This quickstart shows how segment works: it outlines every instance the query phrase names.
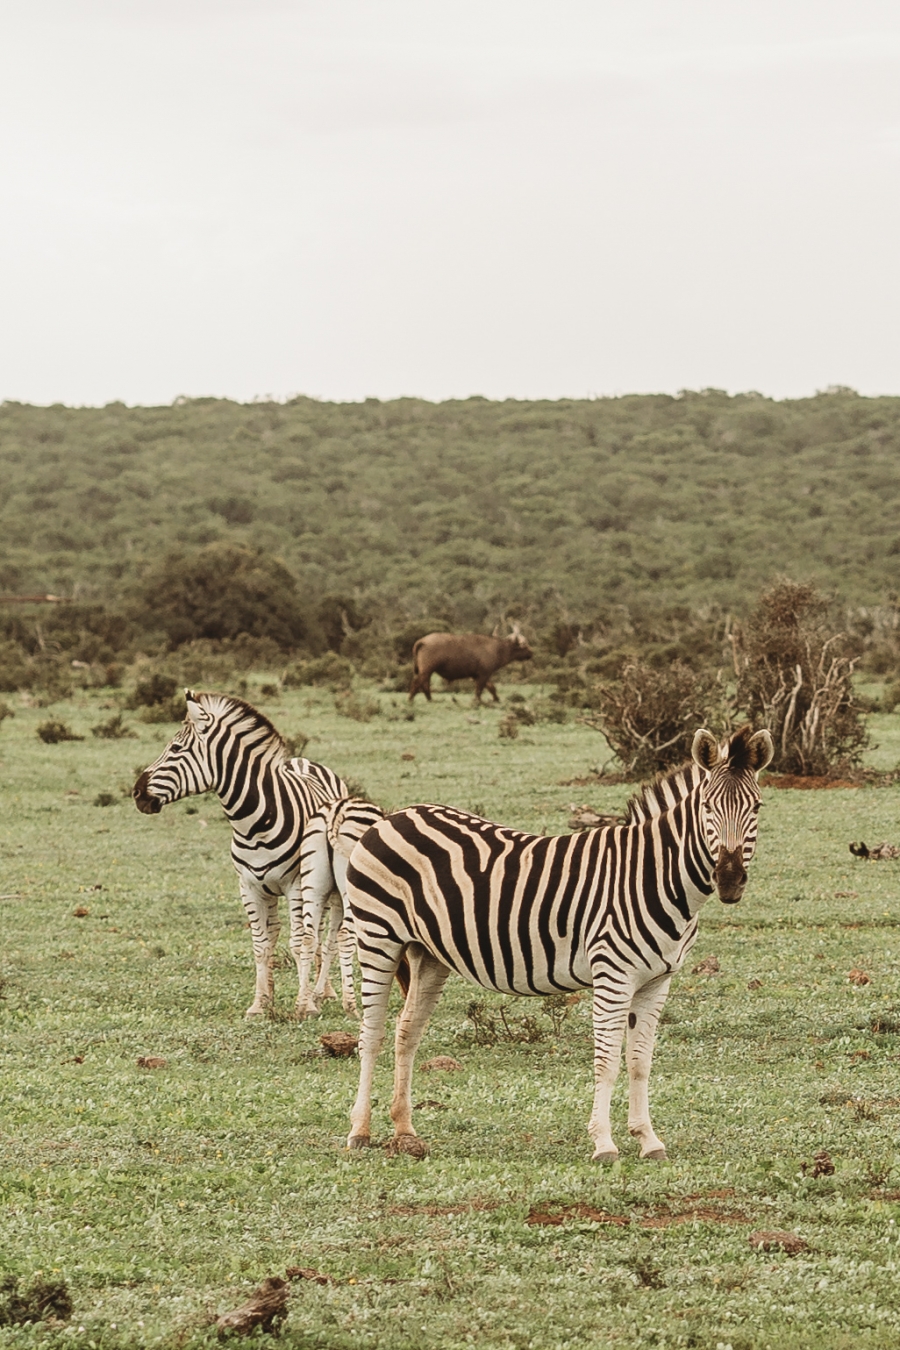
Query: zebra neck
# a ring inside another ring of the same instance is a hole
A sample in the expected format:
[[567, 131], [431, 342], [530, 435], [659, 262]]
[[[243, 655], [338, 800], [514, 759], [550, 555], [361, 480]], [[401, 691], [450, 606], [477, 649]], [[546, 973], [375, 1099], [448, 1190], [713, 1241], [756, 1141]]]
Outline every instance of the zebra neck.
[[680, 882], [689, 917], [694, 918], [715, 889], [713, 878], [715, 859], [708, 845], [700, 816], [700, 791], [698, 786], [671, 812], [674, 817], [680, 816], [680, 846], [678, 850]]
[[248, 751], [236, 761], [225, 761], [221, 766], [221, 781], [215, 785], [221, 803], [236, 835], [251, 835], [255, 838], [276, 826], [279, 814], [278, 804], [285, 790], [279, 770], [284, 766], [283, 751], [265, 744]]

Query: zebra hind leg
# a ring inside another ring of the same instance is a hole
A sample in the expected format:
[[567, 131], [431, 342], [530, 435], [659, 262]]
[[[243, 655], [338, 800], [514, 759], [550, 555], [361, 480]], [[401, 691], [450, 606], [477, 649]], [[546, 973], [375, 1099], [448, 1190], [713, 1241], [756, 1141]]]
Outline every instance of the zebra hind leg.
[[347, 1142], [348, 1149], [368, 1148], [370, 1141], [371, 1113], [371, 1095], [375, 1064], [383, 1045], [391, 986], [404, 949], [402, 944], [388, 943], [384, 939], [377, 949], [360, 953], [363, 970], [362, 990], [363, 1018], [358, 1047], [360, 1074], [358, 1092], [351, 1114], [351, 1130]]
[[397, 1140], [417, 1134], [412, 1124], [411, 1082], [414, 1058], [430, 1016], [438, 1001], [449, 972], [447, 967], [419, 945], [413, 944], [407, 950], [411, 975], [409, 991], [397, 1023], [395, 1043], [395, 1073], [393, 1098], [390, 1111]]
[[345, 919], [338, 931], [338, 945], [342, 992], [342, 1006], [345, 1013], [354, 1018], [360, 1018], [356, 1002], [354, 982], [354, 960], [356, 953], [356, 942], [354, 932]]
[[669, 988], [671, 977], [667, 975], [651, 981], [635, 992], [629, 1012], [626, 1056], [629, 1075], [629, 1131], [641, 1144], [640, 1157], [645, 1160], [662, 1161], [666, 1159], [666, 1148], [656, 1134], [650, 1119], [648, 1097], [648, 1085], [657, 1025]]
[[312, 996], [317, 1012], [325, 1000], [337, 997], [329, 977], [334, 957], [339, 949], [339, 931], [343, 918], [343, 911], [340, 897], [336, 891], [331, 891], [328, 900], [328, 930], [326, 938], [320, 949], [320, 963], [318, 975]]

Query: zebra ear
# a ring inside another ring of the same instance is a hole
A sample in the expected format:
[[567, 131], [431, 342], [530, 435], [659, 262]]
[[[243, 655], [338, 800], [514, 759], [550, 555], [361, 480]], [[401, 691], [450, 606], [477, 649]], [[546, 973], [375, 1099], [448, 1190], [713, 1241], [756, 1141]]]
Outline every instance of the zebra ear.
[[705, 770], [709, 771], [719, 762], [720, 754], [719, 745], [715, 737], [707, 729], [699, 729], [695, 734], [692, 745], [692, 760]]
[[196, 698], [196, 694], [192, 690], [185, 688], [184, 693], [186, 702], [187, 714], [187, 719], [191, 721], [197, 730], [204, 730], [208, 722], [208, 718]]
[[754, 734], [748, 743], [748, 765], [754, 772], [758, 773], [770, 763], [774, 756], [774, 744], [771, 734], [766, 728]]

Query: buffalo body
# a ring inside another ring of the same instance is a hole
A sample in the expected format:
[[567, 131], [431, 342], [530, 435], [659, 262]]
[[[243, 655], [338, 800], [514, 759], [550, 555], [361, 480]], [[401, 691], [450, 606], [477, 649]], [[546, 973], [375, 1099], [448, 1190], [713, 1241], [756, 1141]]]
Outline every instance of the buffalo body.
[[487, 687], [496, 702], [499, 698], [492, 679], [496, 671], [513, 661], [530, 659], [533, 653], [524, 638], [516, 629], [511, 637], [501, 638], [479, 634], [464, 634], [432, 633], [418, 640], [413, 646], [413, 660], [414, 672], [409, 691], [410, 702], [419, 691], [431, 700], [430, 680], [433, 673], [448, 681], [472, 677], [476, 685], [476, 702], [480, 702], [483, 691]]

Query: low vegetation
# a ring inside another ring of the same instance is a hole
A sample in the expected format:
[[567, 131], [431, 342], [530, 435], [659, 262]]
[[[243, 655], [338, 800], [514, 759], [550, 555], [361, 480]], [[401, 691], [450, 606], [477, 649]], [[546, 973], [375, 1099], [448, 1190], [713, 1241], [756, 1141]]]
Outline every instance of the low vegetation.
[[[273, 1019], [249, 1024], [241, 1017], [253, 979], [250, 946], [228, 856], [229, 831], [215, 799], [197, 798], [143, 818], [127, 799], [136, 771], [154, 757], [175, 728], [134, 721], [138, 741], [92, 737], [116, 691], [84, 689], [52, 711], [84, 741], [44, 744], [34, 733], [47, 711], [19, 699], [1, 729], [4, 766], [0, 839], [5, 874], [0, 911], [0, 1116], [0, 1342], [2, 1346], [215, 1346], [217, 1319], [247, 1306], [267, 1279], [289, 1281], [279, 1345], [517, 1350], [591, 1345], [810, 1350], [886, 1350], [900, 1338], [897, 1056], [900, 1052], [900, 952], [896, 862], [853, 858], [848, 841], [899, 840], [898, 787], [795, 792], [765, 787], [758, 853], [742, 904], [704, 908], [698, 943], [666, 1004], [653, 1078], [653, 1113], [672, 1162], [639, 1165], [626, 1130], [624, 1081], [612, 1110], [623, 1159], [610, 1170], [592, 1166], [585, 1127], [591, 1077], [590, 1001], [501, 1000], [451, 979], [420, 1052], [438, 1066], [416, 1076], [417, 1127], [431, 1148], [427, 1160], [343, 1149], [358, 1065], [321, 1054], [320, 1035], [351, 1028], [334, 1004], [315, 1022], [291, 1022], [296, 977], [282, 940]], [[328, 687], [278, 688], [278, 669], [245, 672], [245, 693], [287, 731], [308, 735], [307, 753], [357, 780], [385, 807], [441, 799], [531, 830], [566, 830], [573, 798], [604, 814], [622, 811], [630, 786], [595, 784], [592, 771], [606, 754], [598, 734], [575, 720], [523, 722], [515, 741], [496, 735], [509, 707], [549, 704], [550, 687], [515, 686], [523, 702], [472, 712], [470, 694], [440, 693], [408, 723], [404, 694], [358, 686], [382, 711], [367, 724], [339, 715]], [[870, 764], [890, 768], [900, 759], [900, 716], [873, 713]], [[389, 1053], [377, 1071], [376, 1131], [388, 1136]]]

